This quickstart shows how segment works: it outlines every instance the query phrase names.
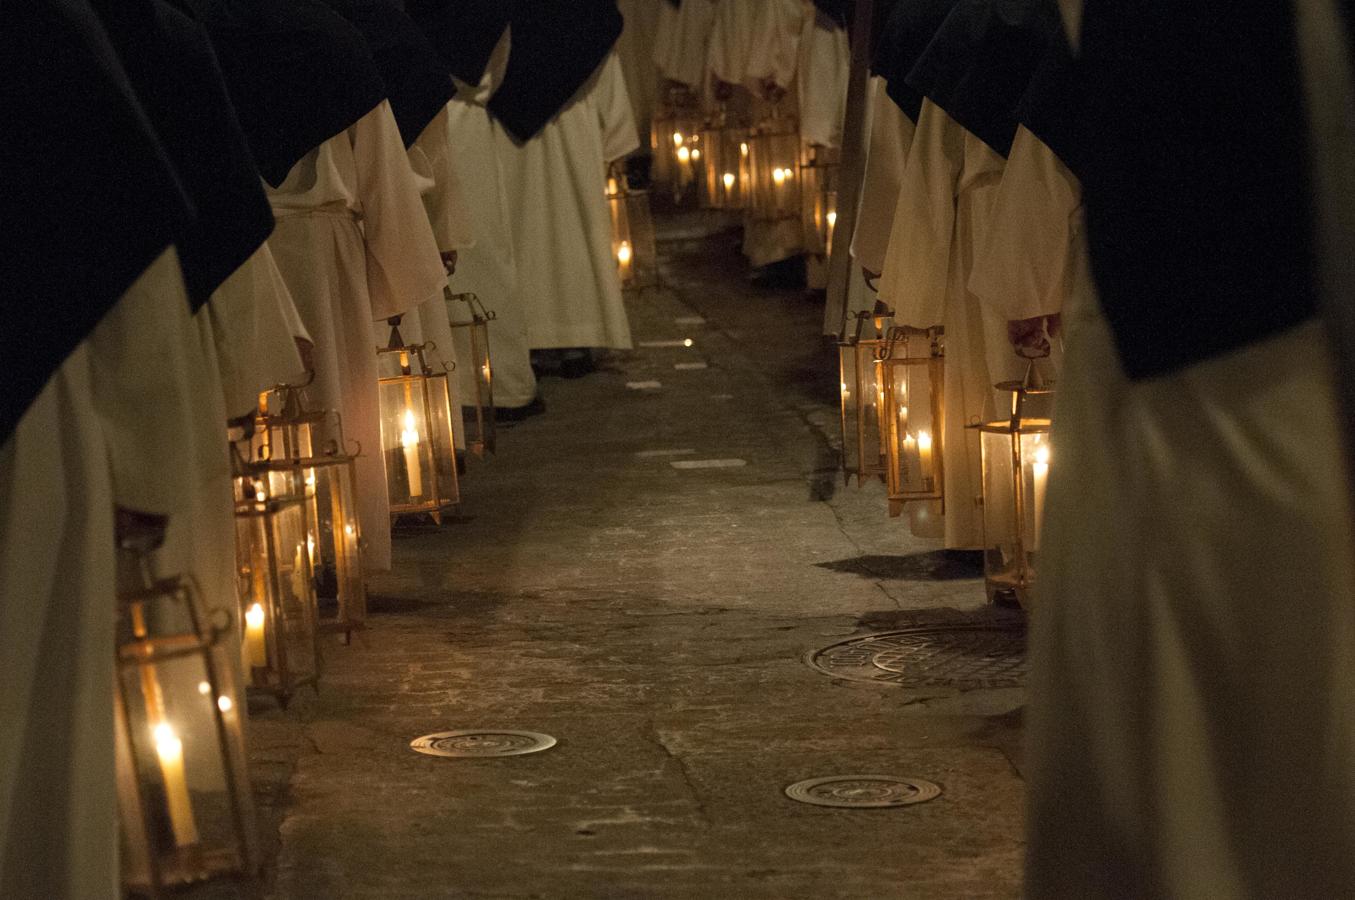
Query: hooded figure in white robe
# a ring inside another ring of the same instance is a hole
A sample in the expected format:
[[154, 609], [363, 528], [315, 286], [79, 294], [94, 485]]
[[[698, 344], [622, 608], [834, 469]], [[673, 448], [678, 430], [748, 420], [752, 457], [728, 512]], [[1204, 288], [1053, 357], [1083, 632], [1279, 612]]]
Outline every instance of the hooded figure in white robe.
[[[69, 0], [37, 0], [7, 9], [0, 22], [10, 75], [0, 87], [0, 114], [31, 139], [10, 144], [5, 152], [10, 204], [3, 222], [8, 248], [0, 265], [6, 287], [26, 303], [5, 305], [0, 341], [13, 374], [0, 407], [0, 653], [6, 661], [0, 687], [0, 896], [109, 899], [120, 896], [113, 758], [114, 496], [109, 439], [127, 424], [99, 411], [90, 366], [93, 337], [132, 294], [136, 304], [161, 273], [171, 282], [179, 276], [170, 242], [191, 217], [189, 205], [97, 18], [87, 5]], [[189, 311], [181, 277], [158, 295], [172, 323], [186, 324]], [[162, 335], [145, 336], [138, 345], [151, 350]], [[183, 340], [185, 332], [167, 328], [167, 335]]]
[[1151, 18], [1113, 4], [1088, 5], [1081, 21], [1077, 154], [1066, 158], [1082, 183], [1096, 292], [1070, 294], [1064, 313], [1067, 352], [1058, 397], [1032, 642], [1031, 710], [1026, 754], [1029, 800], [1026, 895], [1034, 900], [1158, 898], [1225, 900], [1355, 896], [1355, 722], [1349, 708], [1355, 680], [1355, 558], [1349, 478], [1330, 349], [1321, 318], [1348, 310], [1350, 286], [1324, 300], [1322, 274], [1342, 272], [1352, 236], [1315, 212], [1348, 206], [1348, 195], [1317, 193], [1332, 162], [1350, 178], [1351, 28], [1330, 3], [1240, 5], [1216, 3], [1182, 6]]
[[[489, 328], [496, 408], [524, 408], [537, 399], [536, 377], [531, 367], [526, 308], [518, 292], [512, 230], [508, 218], [508, 194], [495, 143], [495, 132], [500, 128], [485, 108], [506, 72], [510, 43], [506, 5], [482, 0], [421, 0], [407, 4], [410, 12], [451, 71], [457, 94], [447, 109], [449, 137], [453, 150], [450, 158], [470, 211], [471, 243], [459, 250], [457, 266], [449, 281], [454, 293], [475, 293], [495, 317]], [[457, 370], [460, 395], [465, 398], [475, 397], [475, 372], [463, 365]], [[459, 359], [472, 359], [470, 341], [465, 329], [456, 329], [456, 352]], [[460, 303], [447, 307], [456, 321], [468, 321]]]
[[[1008, 414], [1009, 394], [995, 390], [996, 383], [1021, 379], [1027, 366], [1007, 338], [1006, 320], [969, 291], [968, 282], [985, 239], [992, 208], [1016, 125], [1011, 113], [1052, 32], [1052, 20], [1013, 11], [1009, 20], [985, 0], [960, 0], [908, 76], [908, 82], [923, 98], [905, 169], [880, 287], [880, 297], [894, 310], [896, 322], [920, 328], [942, 325], [945, 331], [944, 427], [941, 436], [945, 501], [942, 533], [947, 549], [975, 549], [982, 546], [981, 457], [978, 434], [967, 426]], [[915, 532], [936, 537], [940, 503], [910, 504], [909, 515]]]
[[512, 50], [504, 78], [488, 107], [504, 128], [495, 135], [509, 199], [510, 219], [517, 256], [518, 293], [527, 306], [529, 343], [532, 349], [604, 348], [630, 349], [631, 335], [612, 247], [611, 219], [605, 196], [606, 167], [640, 146], [619, 61], [611, 50], [622, 24], [614, 3], [604, 0], [579, 6], [556, 0], [528, 9], [513, 9]]

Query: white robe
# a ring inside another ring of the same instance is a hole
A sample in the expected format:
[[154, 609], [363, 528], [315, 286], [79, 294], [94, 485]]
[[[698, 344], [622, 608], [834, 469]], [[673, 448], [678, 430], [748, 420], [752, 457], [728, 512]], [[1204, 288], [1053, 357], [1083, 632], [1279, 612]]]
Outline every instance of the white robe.
[[533, 349], [591, 347], [630, 349], [631, 335], [612, 247], [611, 219], [605, 195], [605, 166], [640, 147], [618, 58], [612, 52], [563, 109], [533, 139], [521, 144], [499, 129], [496, 142], [507, 183], [515, 248], [531, 248], [517, 256], [519, 294], [527, 303], [529, 343]]
[[[944, 537], [947, 548], [974, 549], [982, 545], [981, 492], [981, 462], [978, 435], [964, 425], [993, 419], [1011, 395], [994, 391], [995, 383], [1020, 378], [1025, 367], [1006, 339], [1006, 320], [986, 308], [966, 289], [978, 247], [982, 246], [993, 198], [1001, 178], [1003, 159], [929, 101], [924, 101], [905, 169], [880, 286], [880, 297], [894, 309], [897, 323], [918, 327], [945, 326], [945, 428], [943, 434], [945, 510]], [[922, 527], [916, 509], [909, 510], [920, 533], [930, 533], [932, 524]]]
[[94, 405], [88, 343], [76, 348], [33, 401], [0, 451], [0, 655], [5, 659], [0, 687], [0, 846], [0, 896], [111, 900], [120, 896], [113, 755], [114, 534], [112, 481], [105, 438]]
[[[1355, 691], [1355, 568], [1349, 490], [1327, 339], [1316, 320], [1176, 373], [1134, 383], [1127, 379], [1089, 278], [1064, 307], [1066, 354], [1054, 425], [1052, 465], [1032, 636], [1032, 675], [1026, 770], [1030, 800], [1026, 897], [1043, 899], [1164, 897], [1193, 900], [1352, 896], [1355, 891], [1355, 779], [1355, 730], [1348, 701]], [[1332, 65], [1337, 80], [1307, 85], [1318, 122], [1348, 120], [1349, 70], [1338, 55], [1305, 59], [1310, 66]], [[1351, 159], [1349, 129], [1342, 139], [1319, 143], [1318, 158]], [[1326, 219], [1328, 248], [1349, 247], [1338, 223]], [[1329, 24], [1312, 37], [1338, 39]]]
[[[501, 129], [484, 108], [506, 69], [511, 39], [507, 30], [495, 49], [479, 86], [457, 83], [458, 93], [448, 108], [448, 126], [454, 151], [451, 158], [470, 209], [473, 244], [460, 252], [457, 269], [449, 281], [454, 292], [474, 292], [496, 316], [489, 328], [496, 405], [508, 408], [522, 407], [533, 401], [537, 392], [535, 376], [531, 368], [526, 307], [519, 293], [507, 188], [496, 146], [496, 133]], [[457, 372], [461, 397], [475, 397], [475, 373], [466, 365]], [[456, 350], [459, 359], [471, 359], [471, 347], [464, 329], [457, 329]]]
[[660, 77], [684, 84], [698, 91], [704, 88], [708, 50], [719, 0], [685, 0], [676, 10], [667, 2], [656, 3], [659, 12], [655, 30], [653, 61]]
[[805, 11], [799, 46], [798, 70], [800, 74], [798, 90], [801, 138], [806, 145], [840, 147], [845, 114], [851, 58], [848, 31], [821, 14], [811, 11]]
[[381, 445], [376, 355], [371, 322], [406, 313], [439, 291], [446, 277], [437, 246], [388, 103], [384, 101], [356, 123], [310, 152], [294, 167], [280, 187], [268, 191], [279, 224], [269, 244], [315, 345], [316, 379], [310, 391], [313, 405], [341, 412], [346, 438], [363, 449], [357, 461], [358, 507], [365, 543], [364, 564], [371, 570], [387, 570], [390, 565], [389, 498]]

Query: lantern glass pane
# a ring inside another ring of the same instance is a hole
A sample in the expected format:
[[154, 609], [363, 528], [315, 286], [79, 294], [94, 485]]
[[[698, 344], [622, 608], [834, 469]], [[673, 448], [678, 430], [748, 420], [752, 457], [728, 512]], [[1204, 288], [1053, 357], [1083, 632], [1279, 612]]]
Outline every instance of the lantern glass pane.
[[[887, 414], [891, 417], [888, 425], [890, 432], [888, 479], [891, 497], [907, 499], [908, 495], [934, 494], [941, 490], [942, 431], [940, 393], [940, 358], [932, 358], [928, 350], [921, 356], [908, 355], [918, 341], [910, 341], [907, 347], [896, 348], [895, 353], [902, 355], [891, 358], [885, 365], [888, 381]], [[922, 341], [924, 348], [930, 342]]]
[[840, 343], [839, 348], [840, 388], [840, 413], [842, 448], [841, 463], [844, 475], [848, 481], [853, 474], [859, 474], [860, 442], [860, 373], [858, 348], [852, 343]]
[[748, 141], [749, 132], [746, 128], [725, 124], [722, 118], [716, 118], [702, 133], [703, 155], [703, 204], [709, 208], [735, 210], [743, 208], [746, 204], [746, 196], [751, 178]]
[[430, 429], [434, 442], [432, 453], [439, 501], [444, 505], [459, 503], [459, 486], [454, 449], [453, 426], [450, 399], [450, 382], [446, 372], [429, 376], [427, 383], [428, 410]]
[[392, 512], [416, 510], [430, 505], [437, 506], [437, 481], [428, 411], [429, 407], [426, 387], [430, 380], [419, 374], [382, 379], [380, 389], [382, 447], [385, 460]]
[[752, 180], [751, 208], [754, 218], [765, 221], [773, 221], [800, 217], [800, 140], [795, 119], [791, 117], [775, 116], [764, 121], [749, 139]]
[[139, 886], [153, 882], [152, 867], [162, 883], [175, 884], [244, 867], [252, 853], [246, 777], [237, 698], [229, 691], [227, 649], [206, 630], [190, 595], [182, 588], [143, 596], [143, 601], [128, 604], [118, 627], [118, 741], [116, 749], [123, 837], [124, 879]]
[[244, 633], [242, 644], [242, 662], [253, 686], [287, 696], [300, 684], [314, 681], [318, 674], [318, 657], [316, 639], [316, 605], [310, 557], [307, 501], [300, 498], [274, 500], [237, 509], [237, 568]]
[[318, 600], [322, 614], [321, 625], [344, 629], [361, 627], [366, 617], [366, 598], [359, 557], [361, 534], [356, 510], [355, 467], [350, 457], [318, 464], [312, 471], [313, 488], [308, 500], [311, 505], [311, 514], [308, 518], [311, 535], [308, 541]]
[[863, 341], [858, 346], [859, 364], [862, 374], [861, 403], [861, 470], [863, 475], [881, 475], [885, 473], [888, 437], [887, 426], [881, 420], [881, 412], [884, 408], [884, 385], [882, 364], [876, 357], [882, 347], [882, 343], [877, 341]]
[[1018, 525], [1016, 472], [1013, 454], [1019, 450], [1019, 435], [1003, 430], [985, 428], [982, 433], [984, 557], [985, 574], [990, 586], [998, 590], [1016, 590], [1024, 584], [1025, 559]]
[[819, 256], [828, 256], [836, 220], [836, 202], [839, 167], [835, 150], [816, 146], [812, 151], [812, 157], [802, 168], [801, 200], [806, 251]]

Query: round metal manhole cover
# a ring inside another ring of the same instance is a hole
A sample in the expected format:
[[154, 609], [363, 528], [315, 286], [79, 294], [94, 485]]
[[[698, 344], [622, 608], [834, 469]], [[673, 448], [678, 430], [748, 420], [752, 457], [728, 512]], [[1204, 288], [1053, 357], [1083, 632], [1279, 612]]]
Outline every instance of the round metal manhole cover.
[[484, 758], [514, 756], [540, 752], [556, 745], [556, 739], [549, 735], [527, 731], [505, 730], [458, 730], [427, 735], [413, 740], [410, 745], [416, 752], [439, 757]]
[[786, 795], [796, 801], [813, 805], [838, 808], [892, 808], [926, 802], [940, 796], [942, 791], [939, 785], [925, 780], [881, 775], [846, 775], [811, 779], [792, 784], [785, 789]]
[[811, 666], [830, 676], [851, 680], [892, 684], [911, 689], [944, 689], [966, 690], [1021, 687], [1028, 672], [1026, 653], [1026, 633], [1024, 627], [948, 625], [869, 635], [838, 642], [811, 654], [808, 660]]

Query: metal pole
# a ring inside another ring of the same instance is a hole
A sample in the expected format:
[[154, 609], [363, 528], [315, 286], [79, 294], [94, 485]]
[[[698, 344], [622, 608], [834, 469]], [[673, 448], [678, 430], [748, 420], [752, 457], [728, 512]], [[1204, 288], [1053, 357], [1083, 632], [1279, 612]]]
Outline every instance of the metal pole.
[[857, 221], [868, 146], [868, 83], [871, 58], [875, 0], [856, 0], [851, 27], [851, 61], [840, 165], [840, 189], [837, 204], [837, 217], [830, 254], [824, 324], [824, 334], [843, 335], [848, 312], [848, 292], [854, 263], [849, 252]]

